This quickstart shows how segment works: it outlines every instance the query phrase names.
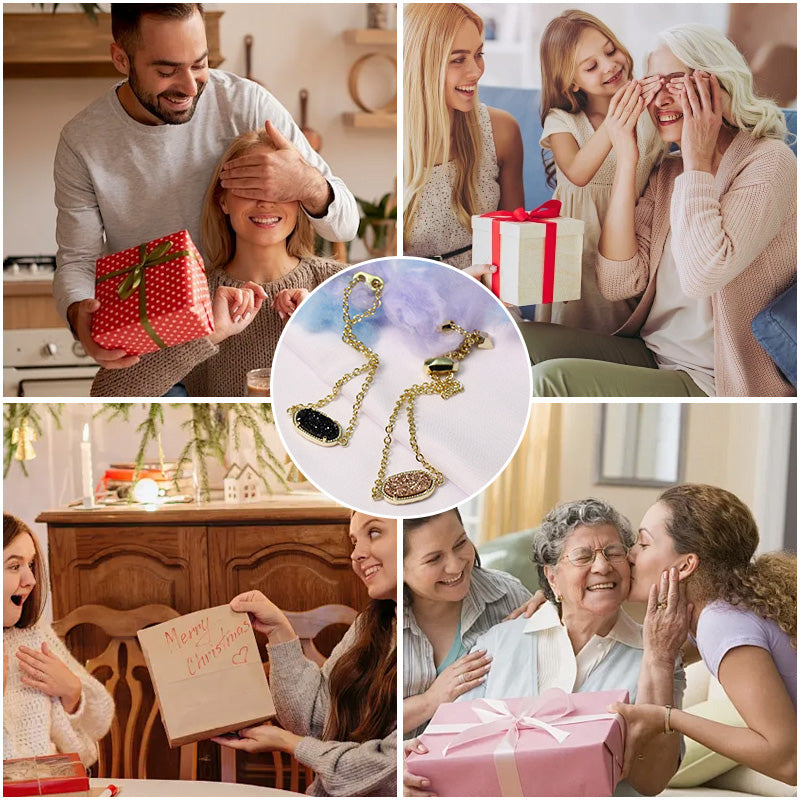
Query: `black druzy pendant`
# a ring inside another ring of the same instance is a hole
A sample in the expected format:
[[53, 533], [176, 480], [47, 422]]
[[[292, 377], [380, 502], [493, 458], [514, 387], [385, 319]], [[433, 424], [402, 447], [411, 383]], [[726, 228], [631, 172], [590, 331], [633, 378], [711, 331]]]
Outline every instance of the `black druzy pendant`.
[[342, 431], [339, 423], [316, 409], [309, 407], [305, 407], [293, 412], [293, 423], [298, 431], [304, 436], [315, 443], [325, 446], [337, 445]]

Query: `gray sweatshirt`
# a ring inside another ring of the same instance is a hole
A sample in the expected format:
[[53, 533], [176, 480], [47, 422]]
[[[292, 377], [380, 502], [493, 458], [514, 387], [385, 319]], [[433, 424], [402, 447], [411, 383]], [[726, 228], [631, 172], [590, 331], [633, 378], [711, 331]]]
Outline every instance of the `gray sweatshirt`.
[[268, 118], [292, 142], [306, 161], [321, 172], [333, 189], [334, 198], [324, 218], [309, 217], [318, 235], [333, 241], [349, 241], [356, 235], [359, 217], [354, 197], [342, 180], [333, 176], [327, 164], [312, 150], [287, 111], [270, 93], [256, 83], [219, 70], [210, 70], [207, 84], [192, 119], [186, 124], [147, 126], [129, 117], [118, 100], [114, 86], [69, 122], [61, 132], [54, 168], [58, 253], [53, 289], [58, 311], [65, 317], [68, 305], [94, 296], [95, 262], [101, 255], [125, 249], [178, 230], [187, 229], [202, 253], [201, 214], [204, 196], [218, 161], [231, 141], [242, 132], [261, 129]]
[[319, 796], [397, 796], [397, 728], [383, 738], [360, 743], [321, 740], [330, 705], [328, 679], [333, 665], [356, 641], [357, 618], [321, 668], [304, 657], [299, 639], [268, 647], [270, 666], [269, 680], [281, 726], [304, 738], [297, 744], [296, 759], [314, 770], [316, 777], [307, 794]]

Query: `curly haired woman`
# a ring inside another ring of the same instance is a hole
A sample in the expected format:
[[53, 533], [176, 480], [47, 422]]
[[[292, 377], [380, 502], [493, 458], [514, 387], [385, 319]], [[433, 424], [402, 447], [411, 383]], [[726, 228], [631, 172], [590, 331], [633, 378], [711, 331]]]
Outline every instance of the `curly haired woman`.
[[753, 559], [759, 540], [756, 523], [748, 507], [731, 492], [703, 484], [686, 484], [667, 489], [643, 517], [637, 541], [628, 556], [632, 566], [631, 601], [649, 600], [647, 613], [658, 636], [658, 621], [667, 600], [667, 571], [681, 580], [691, 612], [690, 630], [706, 666], [716, 676], [747, 727], [735, 727], [658, 705], [622, 705], [615, 707], [629, 722], [626, 760], [654, 738], [678, 731], [728, 758], [795, 786], [797, 765], [796, 711], [797, 705], [797, 558], [785, 553], [768, 553]]

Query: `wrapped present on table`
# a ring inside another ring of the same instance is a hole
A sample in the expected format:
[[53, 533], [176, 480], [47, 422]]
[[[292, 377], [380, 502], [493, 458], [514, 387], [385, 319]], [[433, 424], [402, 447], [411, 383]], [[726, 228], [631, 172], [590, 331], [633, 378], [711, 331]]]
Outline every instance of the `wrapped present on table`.
[[430, 751], [426, 754], [410, 753], [406, 760], [408, 772], [431, 780], [430, 790], [440, 796], [612, 796], [622, 770], [625, 735], [624, 720], [618, 715], [607, 713], [607, 707], [614, 702], [628, 702], [628, 692], [623, 690], [569, 694], [552, 688], [539, 697], [500, 700], [482, 699], [473, 701], [441, 704], [420, 739]]
[[473, 243], [473, 262], [479, 264], [494, 264], [498, 269], [491, 277], [491, 291], [503, 301], [518, 306], [532, 305], [577, 299], [581, 297], [581, 277], [584, 221], [560, 216], [561, 201], [552, 200], [528, 212], [521, 208], [513, 212], [499, 211], [472, 217]]
[[86, 769], [77, 754], [72, 753], [4, 760], [3, 765], [3, 795], [8, 797], [45, 795], [78, 792], [89, 792], [89, 780]]
[[93, 317], [91, 334], [94, 341], [105, 349], [121, 349], [137, 355], [200, 338], [212, 333], [214, 329], [210, 295], [202, 259], [188, 232], [183, 230], [97, 260], [95, 297], [102, 304]]

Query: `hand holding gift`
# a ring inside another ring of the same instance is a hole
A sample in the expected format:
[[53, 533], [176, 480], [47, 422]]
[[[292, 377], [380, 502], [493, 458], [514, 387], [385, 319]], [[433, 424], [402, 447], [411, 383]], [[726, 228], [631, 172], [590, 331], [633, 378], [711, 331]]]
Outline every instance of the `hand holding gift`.
[[276, 750], [293, 753], [296, 745], [301, 737], [276, 725], [268, 724], [260, 725], [241, 729], [238, 733], [215, 737], [211, 740], [226, 747], [251, 753], [258, 753]]
[[411, 774], [405, 766], [405, 761], [409, 754], [416, 753], [423, 755], [428, 753], [428, 748], [417, 738], [406, 740], [403, 744], [404, 758], [403, 783], [403, 796], [413, 796], [432, 797], [437, 796], [434, 792], [430, 791], [430, 779]]
[[294, 639], [296, 635], [284, 613], [261, 592], [257, 590], [252, 590], [238, 595], [231, 600], [230, 606], [233, 611], [247, 613], [254, 629], [266, 635], [272, 644]]
[[101, 366], [107, 369], [123, 369], [135, 365], [139, 360], [137, 355], [128, 355], [124, 349], [106, 349], [97, 344], [92, 337], [92, 323], [94, 314], [100, 307], [100, 302], [92, 297], [72, 304], [69, 308], [67, 314], [69, 323], [75, 335], [83, 346], [85, 352]]

